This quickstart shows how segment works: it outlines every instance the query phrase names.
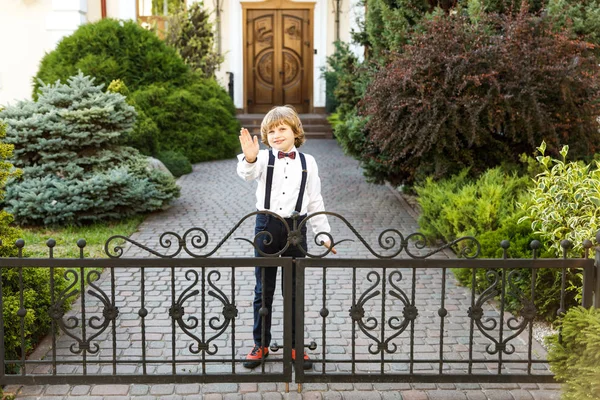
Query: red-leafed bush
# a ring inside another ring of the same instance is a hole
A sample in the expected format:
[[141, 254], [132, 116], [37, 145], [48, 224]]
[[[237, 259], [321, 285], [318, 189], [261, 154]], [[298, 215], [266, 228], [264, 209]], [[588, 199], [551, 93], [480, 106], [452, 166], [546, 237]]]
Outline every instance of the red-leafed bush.
[[600, 144], [597, 118], [600, 106], [597, 100], [600, 93], [598, 60], [593, 57], [591, 44], [570, 39], [565, 32], [554, 33], [548, 20], [522, 11], [515, 15], [484, 15], [476, 25], [463, 16], [438, 17], [424, 23], [424, 28], [400, 54], [395, 54], [388, 65], [377, 73], [361, 103], [361, 113], [370, 117], [366, 128], [369, 144], [361, 156], [366, 163], [386, 164], [389, 168], [378, 170], [380, 180], [385, 179], [393, 183], [411, 183], [426, 175], [442, 178], [469, 166], [475, 175], [504, 162], [517, 162], [521, 153], [531, 154], [544, 139], [552, 151], [568, 143], [571, 154], [576, 157], [594, 154]]

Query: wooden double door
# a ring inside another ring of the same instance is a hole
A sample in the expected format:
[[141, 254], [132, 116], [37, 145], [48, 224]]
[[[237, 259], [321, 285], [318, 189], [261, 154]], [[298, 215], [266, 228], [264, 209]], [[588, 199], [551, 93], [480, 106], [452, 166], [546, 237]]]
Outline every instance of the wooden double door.
[[[262, 3], [245, 3], [244, 11], [246, 23], [245, 36], [246, 49], [244, 53], [246, 113], [264, 113], [274, 106], [286, 104], [294, 106], [299, 113], [311, 112], [313, 51], [310, 21], [313, 9], [265, 8], [250, 8]], [[272, 3], [262, 5], [265, 7], [276, 5]], [[303, 3], [294, 3], [295, 7]]]

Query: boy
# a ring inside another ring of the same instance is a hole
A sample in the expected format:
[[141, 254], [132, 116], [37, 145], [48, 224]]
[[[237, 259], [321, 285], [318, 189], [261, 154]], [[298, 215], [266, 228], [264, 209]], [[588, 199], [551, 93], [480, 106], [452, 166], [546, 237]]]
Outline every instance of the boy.
[[[301, 121], [295, 110], [290, 106], [282, 106], [274, 108], [266, 114], [261, 124], [261, 141], [271, 149], [259, 150], [258, 136], [253, 138], [245, 127], [241, 129], [239, 138], [243, 153], [238, 156], [237, 174], [247, 181], [258, 180], [256, 208], [261, 211], [267, 210], [277, 214], [286, 220], [290, 229], [293, 228], [292, 214], [296, 211], [300, 214], [298, 224], [309, 214], [324, 210], [317, 164], [312, 156], [299, 153], [297, 149], [306, 141]], [[254, 347], [247, 356], [243, 365], [247, 368], [254, 368], [260, 365], [262, 358], [268, 356], [271, 333], [271, 323], [272, 305], [276, 282], [277, 267], [255, 267], [254, 325], [253, 329]], [[273, 236], [267, 245], [264, 240], [256, 240], [260, 250], [267, 254], [273, 254], [283, 249], [287, 242], [287, 230], [281, 221], [267, 214], [257, 214], [256, 219], [255, 234], [267, 231]], [[315, 235], [322, 232], [331, 232], [326, 215], [320, 215], [309, 219]], [[262, 318], [259, 312], [262, 305], [262, 294], [264, 288], [265, 294], [265, 306], [268, 312], [265, 318], [265, 342], [261, 348]], [[296, 246], [291, 245], [282, 255], [286, 257], [305, 257], [304, 253]], [[302, 229], [303, 240], [300, 245], [306, 251], [307, 247], [306, 234], [306, 224]], [[313, 366], [307, 354], [301, 351], [304, 355], [304, 368], [309, 369]], [[292, 315], [292, 347], [294, 347], [295, 331], [295, 311]], [[295, 310], [295, 269], [293, 275], [292, 309]], [[337, 253], [328, 240], [323, 244], [335, 254]], [[265, 275], [265, 288], [261, 287], [263, 270]], [[293, 348], [291, 359], [295, 360], [296, 352]], [[260, 257], [260, 253], [255, 250], [255, 256]], [[266, 173], [270, 168], [272, 173]]]

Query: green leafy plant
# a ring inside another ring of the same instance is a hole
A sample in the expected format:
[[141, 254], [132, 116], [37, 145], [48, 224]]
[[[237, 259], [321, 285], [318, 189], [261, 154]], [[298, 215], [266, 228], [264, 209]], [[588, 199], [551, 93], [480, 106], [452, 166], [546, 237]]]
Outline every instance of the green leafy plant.
[[[526, 201], [519, 203], [525, 214], [518, 222], [529, 223], [532, 229], [540, 238], [554, 257], [562, 257], [564, 250], [561, 246], [561, 241], [568, 240], [572, 243], [571, 253], [576, 256], [584, 256], [583, 240], [593, 240], [600, 226], [600, 162], [594, 161], [594, 166], [579, 161], [565, 162], [570, 148], [564, 145], [560, 152], [562, 159], [555, 159], [545, 155], [547, 145], [543, 141], [538, 150], [542, 154], [536, 157], [541, 171], [533, 180], [534, 184], [529, 190], [530, 195]], [[565, 301], [567, 305], [572, 305], [581, 299], [583, 279], [581, 271], [567, 270], [565, 276], [566, 280]], [[554, 270], [550, 272], [546, 271], [546, 293], [560, 300], [560, 289], [562, 282], [562, 271]], [[549, 302], [545, 305], [556, 312], [559, 308], [557, 301]]]
[[551, 368], [557, 380], [563, 382], [562, 400], [579, 400], [583, 399], [596, 400], [600, 399], [600, 310], [595, 308], [586, 309], [582, 307], [574, 307], [569, 310], [559, 322], [560, 333], [546, 338], [549, 347], [548, 358]]
[[130, 95], [130, 91], [122, 80], [118, 79], [111, 82], [107, 89], [107, 92], [118, 93], [124, 96], [128, 104], [135, 108], [137, 115], [136, 122], [133, 129], [122, 133], [119, 143], [124, 145], [133, 147], [138, 150], [143, 154], [148, 155], [155, 155], [158, 149], [158, 140], [160, 132], [156, 124], [135, 102]]
[[543, 171], [534, 178], [534, 185], [529, 189], [530, 195], [529, 200], [521, 204], [521, 208], [525, 211], [525, 215], [519, 220], [529, 222], [533, 231], [541, 237], [557, 257], [563, 254], [559, 243], [563, 240], [572, 241], [574, 253], [581, 256], [583, 252], [583, 241], [593, 239], [600, 228], [600, 162], [594, 161], [594, 166], [578, 161], [566, 162], [570, 146], [563, 146], [560, 152], [562, 159], [554, 159], [546, 154], [546, 143], [542, 142], [538, 150], [541, 155], [535, 157]]
[[563, 144], [569, 144], [574, 157], [593, 155], [600, 140], [597, 117], [600, 113], [600, 69], [590, 44], [573, 40], [567, 32], [554, 32], [549, 19], [528, 14], [523, 8], [517, 15], [482, 15], [478, 24], [472, 24], [467, 16], [459, 15], [440, 16], [424, 22], [422, 32], [411, 36], [411, 41], [382, 68], [377, 71], [361, 102], [361, 113], [369, 116], [367, 142], [377, 150], [370, 152], [388, 164], [389, 170], [381, 169], [380, 181], [386, 180], [394, 184], [411, 184], [429, 176], [439, 179], [468, 168], [475, 177], [488, 169], [509, 160], [516, 162], [521, 153], [533, 154], [535, 144], [545, 140], [555, 152]]

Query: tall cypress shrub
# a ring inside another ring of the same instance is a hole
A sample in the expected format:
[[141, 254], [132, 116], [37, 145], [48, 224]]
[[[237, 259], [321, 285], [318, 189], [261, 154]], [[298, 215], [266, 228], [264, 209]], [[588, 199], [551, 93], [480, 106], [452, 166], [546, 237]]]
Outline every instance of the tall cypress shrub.
[[146, 169], [146, 158], [133, 148], [118, 145], [120, 135], [131, 130], [135, 122], [135, 109], [127, 103], [121, 94], [102, 91], [103, 85], [94, 85], [94, 79], [80, 74], [68, 79], [68, 84], [42, 85], [38, 101], [23, 101], [0, 112], [0, 118], [8, 123], [6, 142], [14, 145], [14, 164], [23, 170], [23, 176], [8, 182], [5, 202], [8, 210], [20, 224], [82, 224], [101, 220], [116, 219], [160, 209], [180, 193], [173, 179], [162, 172]]

